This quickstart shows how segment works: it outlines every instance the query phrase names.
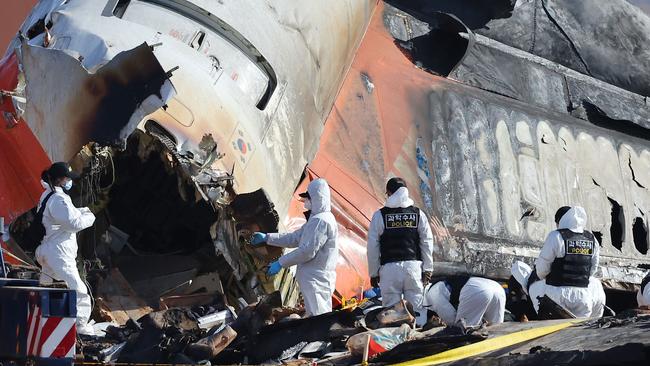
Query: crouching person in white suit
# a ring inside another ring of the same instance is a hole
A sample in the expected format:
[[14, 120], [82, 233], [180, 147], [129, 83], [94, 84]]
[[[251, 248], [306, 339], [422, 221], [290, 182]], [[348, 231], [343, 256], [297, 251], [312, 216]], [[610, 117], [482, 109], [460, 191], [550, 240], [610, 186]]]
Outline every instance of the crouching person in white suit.
[[[512, 267], [512, 275], [522, 287], [523, 291], [527, 293], [531, 302], [535, 312], [539, 313], [539, 299], [547, 294], [547, 286], [545, 280], [534, 280], [531, 284], [528, 279], [532, 272], [532, 268], [524, 262], [516, 261]], [[590, 294], [587, 298], [590, 304], [591, 311], [588, 317], [601, 317], [604, 312], [606, 300], [606, 295], [599, 279], [594, 277], [590, 277], [587, 290]], [[551, 294], [554, 290], [551, 288]], [[526, 289], [527, 283], [529, 287]]]
[[[525, 288], [530, 288], [531, 299], [545, 295], [576, 317], [590, 317], [601, 316], [604, 310], [604, 292], [599, 281], [593, 277], [597, 269], [599, 261], [599, 244], [593, 234], [585, 229], [587, 218], [584, 208], [577, 206], [573, 207], [563, 206], [556, 212], [555, 219], [557, 230], [551, 231], [548, 235], [535, 264], [535, 268], [527, 281]], [[532, 287], [533, 282], [545, 279], [544, 286], [539, 286], [540, 295], [536, 294]]]
[[449, 325], [462, 322], [467, 326], [478, 326], [484, 321], [490, 324], [503, 323], [506, 301], [505, 291], [498, 282], [484, 278], [464, 276], [451, 276], [425, 287], [424, 302], [423, 307], [436, 313], [443, 321]]

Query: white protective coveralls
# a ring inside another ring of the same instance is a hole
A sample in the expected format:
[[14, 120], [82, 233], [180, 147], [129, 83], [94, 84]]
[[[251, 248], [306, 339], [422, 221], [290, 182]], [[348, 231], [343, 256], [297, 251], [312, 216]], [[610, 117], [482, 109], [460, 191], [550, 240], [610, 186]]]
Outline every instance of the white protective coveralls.
[[[562, 216], [557, 229], [549, 233], [538, 257], [535, 263], [536, 272], [538, 277], [543, 280], [548, 276], [551, 271], [551, 265], [556, 258], [564, 257], [565, 253], [565, 243], [558, 229], [568, 229], [573, 232], [578, 233], [583, 233], [587, 220], [585, 209], [579, 206], [574, 206]], [[595, 289], [567, 286], [563, 286], [559, 287], [545, 284], [544, 293], [555, 302], [573, 314], [577, 317], [587, 317], [598, 316], [599, 309], [594, 309], [594, 293], [598, 291]], [[591, 259], [591, 268], [590, 275], [592, 278], [598, 268], [599, 258], [599, 244], [595, 238], [596, 242], [594, 246], [594, 252]]]
[[[526, 263], [519, 261], [514, 261], [512, 268], [512, 274], [521, 285], [524, 291], [528, 293], [535, 311], [539, 313], [539, 302], [538, 297], [542, 297], [545, 295], [548, 287], [557, 288], [553, 286], [547, 286], [545, 280], [540, 280], [533, 283], [527, 291], [526, 286], [528, 278], [532, 272], [532, 268]], [[589, 279], [589, 284], [587, 289], [590, 294], [587, 300], [591, 302], [591, 311], [589, 315], [582, 317], [602, 317], [606, 301], [606, 296], [601, 282], [598, 278], [591, 276]], [[557, 290], [551, 289], [552, 292]], [[550, 295], [549, 298], [553, 299]]]
[[[86, 286], [79, 274], [76, 261], [78, 247], [76, 237], [76, 233], [93, 225], [95, 218], [94, 214], [86, 207], [78, 209], [73, 204], [69, 195], [65, 193], [61, 187], [55, 187], [55, 192], [50, 198], [43, 213], [43, 222], [46, 232], [42, 242], [37, 248], [35, 254], [37, 260], [42, 267], [41, 282], [49, 284], [53, 280], [65, 281], [68, 287], [77, 292], [77, 329], [79, 333], [86, 334], [91, 333], [91, 328], [87, 324], [91, 314], [91, 300]], [[47, 195], [51, 192], [51, 188], [43, 181], [42, 184], [47, 190], [40, 197], [39, 208]]]
[[[422, 303], [423, 295], [422, 272], [433, 270], [433, 237], [426, 214], [420, 209], [420, 218], [417, 229], [420, 240], [420, 247], [421, 261], [415, 260], [394, 262], [380, 265], [380, 244], [379, 240], [384, 231], [384, 220], [379, 210], [374, 213], [369, 227], [367, 245], [368, 267], [370, 277], [380, 276], [380, 287], [382, 299], [382, 305], [386, 307], [393, 306], [403, 298], [413, 305], [415, 311], [419, 313]], [[392, 208], [406, 208], [414, 205], [414, 201], [409, 196], [407, 187], [401, 187], [386, 200], [385, 207]]]
[[505, 291], [500, 284], [492, 280], [478, 277], [471, 277], [460, 291], [458, 309], [454, 308], [450, 301], [451, 294], [450, 290], [444, 281], [440, 281], [427, 287], [425, 291], [423, 307], [436, 313], [446, 324], [450, 325], [461, 322], [463, 319], [466, 326], [478, 326], [484, 320], [491, 324], [503, 323], [506, 301]]
[[336, 245], [338, 230], [336, 221], [331, 211], [330, 190], [325, 179], [317, 179], [309, 183], [307, 190], [310, 196], [311, 206], [311, 214], [307, 222], [299, 229], [290, 233], [270, 233], [267, 237], [267, 244], [280, 247], [297, 248], [279, 258], [279, 262], [285, 269], [297, 264], [296, 278], [301, 290], [305, 304], [306, 316], [314, 316], [332, 311], [332, 297], [336, 282], [336, 267], [338, 259], [338, 249]]
[[[650, 306], [650, 284], [646, 284], [645, 288], [640, 288], [638, 292], [637, 293], [637, 298], [638, 306]], [[650, 273], [646, 276], [646, 277], [650, 276]]]

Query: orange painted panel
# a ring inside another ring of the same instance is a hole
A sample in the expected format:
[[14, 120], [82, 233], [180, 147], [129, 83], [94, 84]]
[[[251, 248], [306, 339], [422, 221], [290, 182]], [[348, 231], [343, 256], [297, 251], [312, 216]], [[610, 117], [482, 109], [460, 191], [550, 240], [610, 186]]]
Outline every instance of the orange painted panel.
[[[11, 97], [3, 94], [0, 98], [0, 216], [5, 218], [5, 224], [9, 224], [20, 215], [36, 205], [43, 189], [40, 183], [40, 173], [50, 165], [50, 160], [34, 135], [25, 122], [21, 119], [15, 120], [16, 114]], [[18, 67], [15, 53], [0, 61], [0, 90], [7, 91], [13, 91], [17, 84]], [[6, 261], [12, 263], [11, 259]]]

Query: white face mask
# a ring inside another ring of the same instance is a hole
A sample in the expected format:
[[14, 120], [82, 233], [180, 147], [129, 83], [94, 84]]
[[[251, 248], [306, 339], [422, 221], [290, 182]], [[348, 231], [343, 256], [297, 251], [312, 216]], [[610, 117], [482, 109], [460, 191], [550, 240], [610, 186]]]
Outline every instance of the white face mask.
[[309, 199], [305, 199], [303, 203], [305, 210], [307, 211], [311, 210], [311, 201]]
[[63, 185], [64, 190], [68, 191], [72, 188], [73, 184], [73, 181], [72, 180], [68, 180], [64, 185], [64, 187]]

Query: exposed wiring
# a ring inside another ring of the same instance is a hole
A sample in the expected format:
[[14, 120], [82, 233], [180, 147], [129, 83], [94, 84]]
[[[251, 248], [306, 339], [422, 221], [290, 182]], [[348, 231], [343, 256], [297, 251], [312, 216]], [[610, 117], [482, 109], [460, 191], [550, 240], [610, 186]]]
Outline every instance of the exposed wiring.
[[[93, 308], [94, 309], [95, 305], [95, 301], [94, 297], [92, 293], [91, 287], [87, 281], [85, 275], [82, 279], [80, 275], [80, 277], [85, 285], [87, 290], [87, 292], [90, 298], [91, 304], [91, 312]], [[81, 262], [84, 268], [84, 272], [87, 274], [90, 268], [91, 270], [93, 265], [91, 261], [85, 260]]]
[[[97, 193], [111, 189], [116, 180], [116, 174], [113, 156], [109, 147], [99, 147], [94, 149], [94, 154], [90, 160], [89, 164], [90, 166], [89, 172], [85, 174], [81, 181], [81, 186], [80, 190], [81, 202], [84, 205], [94, 204], [97, 200]], [[102, 179], [110, 173], [111, 176], [111, 181], [107, 186], [101, 187], [101, 181]], [[110, 165], [110, 172], [108, 170]]]

